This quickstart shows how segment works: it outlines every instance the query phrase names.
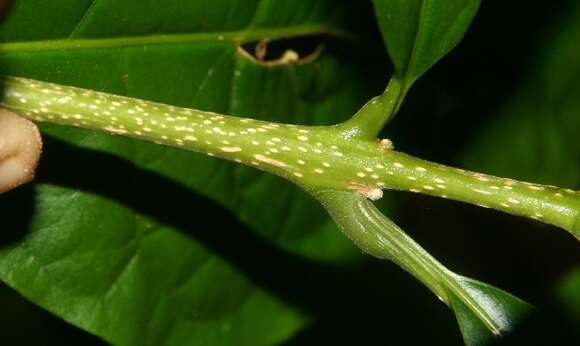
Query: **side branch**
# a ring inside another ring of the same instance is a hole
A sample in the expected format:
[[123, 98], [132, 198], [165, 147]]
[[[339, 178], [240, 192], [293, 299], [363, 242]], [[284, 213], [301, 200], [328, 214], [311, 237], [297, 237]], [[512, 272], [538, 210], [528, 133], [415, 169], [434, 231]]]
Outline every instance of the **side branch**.
[[404, 86], [394, 75], [389, 82], [386, 89], [382, 95], [373, 98], [366, 104], [350, 119], [339, 126], [344, 136], [349, 138], [372, 139], [376, 138], [384, 127], [394, 116], [398, 111], [405, 93]]
[[452, 272], [435, 259], [396, 225], [379, 211], [374, 205], [360, 194], [327, 190], [314, 193], [315, 197], [320, 201], [346, 236], [365, 252], [378, 258], [391, 260], [423, 283], [455, 312], [460, 324], [479, 322], [488, 330], [490, 335], [500, 335], [511, 329], [514, 320], [519, 319], [530, 307], [527, 303], [497, 288]]

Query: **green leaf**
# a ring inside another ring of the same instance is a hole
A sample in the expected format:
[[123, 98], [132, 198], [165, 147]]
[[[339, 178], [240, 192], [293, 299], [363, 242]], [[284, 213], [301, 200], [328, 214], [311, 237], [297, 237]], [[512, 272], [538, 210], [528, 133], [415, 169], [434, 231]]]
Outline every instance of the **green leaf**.
[[[455, 313], [459, 325], [466, 345], [472, 346], [479, 345], [485, 345], [494, 337], [502, 336], [512, 331], [517, 324], [529, 311], [531, 307], [527, 303], [516, 297], [504, 291], [485, 283], [455, 274], [456, 281], [461, 288], [461, 292], [469, 295], [472, 300], [482, 307], [489, 321], [482, 321], [482, 314], [471, 308], [466, 304], [464, 299], [451, 290], [449, 292], [449, 298], [451, 307]], [[486, 325], [486, 322], [494, 324], [498, 328], [492, 332]]]
[[480, 4], [480, 0], [373, 0], [378, 21], [387, 48], [395, 67], [395, 76], [406, 85], [405, 90], [417, 79], [458, 44], [474, 17]]
[[[1, 230], [3, 234], [12, 233], [16, 241], [0, 249], [0, 278], [30, 300], [74, 324], [116, 345], [269, 345], [285, 341], [309, 322], [311, 307], [302, 302], [312, 300], [292, 286], [325, 262], [350, 262], [361, 257], [338, 232], [315, 201], [286, 182], [250, 169], [178, 150], [80, 130], [53, 126], [42, 126], [46, 137], [45, 154], [33, 193], [34, 209], [28, 224], [20, 219], [15, 229]], [[321, 34], [339, 26], [338, 19], [348, 13], [333, 1], [164, 1], [120, 1], [116, 0], [39, 2], [21, 0], [0, 29], [0, 63], [3, 73], [100, 90], [177, 105], [278, 121], [310, 124], [333, 123], [354, 112], [369, 93], [363, 73], [351, 62], [330, 49], [312, 64], [266, 68], [236, 54], [239, 41], [304, 34]], [[4, 205], [13, 206], [10, 194], [0, 198]]]

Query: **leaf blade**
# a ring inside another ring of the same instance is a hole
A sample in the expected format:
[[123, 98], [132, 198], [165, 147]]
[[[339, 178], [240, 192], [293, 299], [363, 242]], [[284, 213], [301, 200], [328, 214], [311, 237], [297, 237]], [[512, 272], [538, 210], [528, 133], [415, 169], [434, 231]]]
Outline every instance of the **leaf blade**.
[[[313, 260], [348, 262], [359, 257], [347, 241], [338, 236], [313, 201], [289, 184], [254, 171], [198, 155], [129, 140], [55, 126], [44, 126], [44, 132], [50, 136], [44, 163], [38, 176], [35, 211], [30, 228], [13, 230], [25, 237], [12, 247], [0, 250], [0, 277], [23, 295], [63, 318], [117, 345], [197, 344], [270, 345], [282, 342], [306, 325], [311, 318], [296, 300], [283, 300], [284, 294], [297, 295], [288, 287], [289, 294], [276, 286], [282, 275], [268, 272], [254, 256], [270, 253], [270, 265], [292, 263], [297, 273]], [[219, 1], [208, 7], [206, 2], [169, 2], [174, 13], [192, 13], [181, 5], [216, 10], [211, 24], [167, 22], [155, 11], [138, 12], [143, 8], [158, 8], [158, 2], [107, 1], [102, 0], [90, 10], [101, 12], [85, 15], [81, 6], [60, 18], [39, 8], [31, 13], [31, 1], [16, 9], [15, 17], [0, 29], [0, 37], [14, 47], [14, 42], [67, 38], [73, 31], [77, 37], [105, 39], [118, 36], [161, 34], [192, 31], [212, 34], [206, 42], [170, 42], [163, 45], [135, 45], [131, 47], [91, 47], [86, 49], [18, 51], [0, 51], [2, 72], [182, 105], [291, 122], [331, 122], [327, 114], [346, 116], [367, 95], [357, 87], [341, 87], [341, 80], [328, 80], [339, 68], [344, 79], [363, 80], [360, 71], [345, 69], [346, 64], [330, 53], [312, 65], [266, 69], [236, 55], [234, 39], [221, 40], [219, 31], [242, 27], [255, 15], [227, 24], [217, 14], [248, 3], [237, 1]], [[324, 25], [334, 2], [275, 2], [289, 11], [272, 13], [275, 4], [263, 1], [255, 28], [246, 29], [258, 39], [261, 28], [276, 28], [292, 37], [291, 25]], [[46, 23], [49, 15], [70, 31], [49, 32], [41, 26], [26, 27], [22, 21]], [[125, 21], [111, 21], [105, 14], [122, 15]], [[264, 201], [269, 201], [267, 217], [255, 217], [264, 213]], [[68, 1], [54, 1], [50, 5], [67, 7]], [[278, 191], [278, 197], [272, 202], [271, 191]], [[290, 227], [307, 222], [310, 227]], [[245, 254], [240, 244], [252, 249]], [[88, 18], [74, 30], [83, 17]], [[311, 93], [313, 84], [320, 89]]]
[[[488, 343], [491, 339], [500, 337], [508, 333], [513, 330], [521, 319], [530, 312], [531, 306], [522, 300], [502, 290], [488, 284], [473, 279], [458, 275], [454, 275], [458, 284], [462, 287], [462, 292], [466, 293], [484, 309], [481, 311], [471, 308], [454, 292], [450, 290], [449, 294], [450, 302], [450, 306], [453, 310], [456, 316], [463, 337], [466, 344], [470, 346], [484, 345]], [[490, 329], [490, 325], [495, 326]]]
[[383, 0], [373, 0], [375, 10], [384, 40], [395, 67], [395, 74], [399, 80], [406, 81], [406, 84], [410, 85], [459, 43], [476, 13], [480, 4], [480, 0], [454, 0], [450, 1], [432, 0], [393, 1]]

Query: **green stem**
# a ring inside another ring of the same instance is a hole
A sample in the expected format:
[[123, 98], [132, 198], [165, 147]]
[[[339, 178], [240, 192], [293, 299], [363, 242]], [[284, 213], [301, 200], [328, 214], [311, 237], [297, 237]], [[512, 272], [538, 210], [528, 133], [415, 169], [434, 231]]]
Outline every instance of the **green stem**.
[[368, 200], [357, 193], [341, 191], [325, 190], [312, 193], [322, 204], [348, 238], [367, 254], [382, 259], [387, 259], [394, 262], [410, 273], [424, 284], [443, 301], [448, 302], [446, 289], [441, 280], [445, 273], [444, 267], [397, 226], [378, 211]]
[[[400, 266], [424, 284], [445, 303], [453, 309], [452, 297], [459, 299], [485, 326], [490, 332], [497, 335], [510, 328], [509, 318], [505, 316], [507, 312], [491, 303], [498, 298], [486, 290], [481, 290], [481, 283], [454, 273], [441, 264], [390, 220], [386, 217], [370, 202], [359, 194], [350, 192], [325, 190], [312, 193], [321, 202], [344, 233], [358, 246], [367, 253], [378, 258], [391, 260]], [[520, 302], [522, 307], [528, 306], [524, 302]]]
[[580, 238], [580, 193], [573, 190], [516, 181], [452, 168], [422, 160], [390, 149], [377, 140], [356, 136], [344, 131], [344, 124], [325, 127], [314, 127], [272, 123], [177, 107], [82, 89], [17, 78], [8, 78], [4, 81], [1, 105], [30, 119], [98, 130], [198, 152], [252, 166], [288, 179], [310, 191], [329, 190], [355, 190], [377, 198], [383, 188], [417, 192], [466, 202], [544, 221], [562, 227]]
[[339, 126], [345, 137], [353, 138], [370, 139], [376, 138], [384, 127], [392, 117], [396, 114], [404, 96], [401, 82], [394, 75], [389, 82], [385, 91], [382, 95], [373, 98], [366, 104], [350, 119]]

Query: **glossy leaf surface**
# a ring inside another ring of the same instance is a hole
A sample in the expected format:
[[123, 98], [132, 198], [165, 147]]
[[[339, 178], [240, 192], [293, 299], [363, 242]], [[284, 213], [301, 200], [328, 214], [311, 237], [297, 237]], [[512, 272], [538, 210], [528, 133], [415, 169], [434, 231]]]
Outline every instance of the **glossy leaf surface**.
[[[501, 337], [514, 330], [521, 321], [530, 310], [530, 305], [518, 298], [500, 289], [476, 280], [457, 275], [455, 276], [462, 291], [469, 295], [472, 300], [477, 303], [481, 310], [472, 309], [465, 303], [465, 299], [460, 298], [456, 292], [449, 291], [449, 298], [451, 307], [455, 314], [466, 345], [472, 346], [489, 344], [494, 337]], [[491, 323], [495, 325], [498, 329], [492, 330], [486, 325]]]
[[[25, 191], [35, 208], [11, 223], [15, 241], [0, 250], [0, 277], [27, 298], [76, 325], [118, 345], [269, 345], [281, 342], [306, 325], [310, 317], [302, 302], [308, 293], [282, 291], [282, 287], [291, 286], [320, 261], [349, 261], [361, 256], [341, 237], [314, 201], [289, 184], [247, 168], [177, 150], [106, 135], [55, 126], [44, 126], [46, 149], [34, 190]], [[23, 76], [173, 104], [238, 115], [249, 115], [275, 121], [311, 124], [335, 122], [355, 111], [368, 92], [358, 86], [362, 76], [360, 70], [348, 67], [339, 55], [330, 51], [309, 65], [265, 68], [239, 56], [230, 32], [237, 32], [236, 41], [248, 36], [268, 38], [267, 30], [274, 28], [279, 36], [292, 36], [304, 26], [315, 35], [340, 24], [337, 19], [346, 12], [333, 1], [180, 1], [166, 1], [162, 6], [156, 1], [18, 1], [7, 21], [0, 27], [0, 64], [2, 74]], [[91, 39], [86, 46], [62, 48], [67, 39]], [[172, 42], [159, 42], [149, 36], [173, 35]], [[134, 37], [142, 38], [139, 44], [126, 44]], [[265, 261], [257, 260], [256, 253], [262, 253]], [[13, 206], [28, 210], [28, 204]]]
[[395, 66], [395, 74], [398, 79], [405, 82], [407, 88], [417, 79], [458, 44], [474, 17], [480, 4], [480, 0], [373, 0], [378, 20], [386, 46]]

